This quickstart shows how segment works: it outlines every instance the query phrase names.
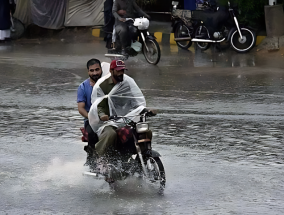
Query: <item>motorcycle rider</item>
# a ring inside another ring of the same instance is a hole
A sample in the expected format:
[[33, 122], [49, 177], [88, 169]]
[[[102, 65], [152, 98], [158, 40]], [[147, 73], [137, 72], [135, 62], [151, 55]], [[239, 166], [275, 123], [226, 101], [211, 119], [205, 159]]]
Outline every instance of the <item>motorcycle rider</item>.
[[[122, 60], [113, 60], [110, 65], [110, 77], [106, 79], [101, 83], [97, 83], [100, 85], [96, 87], [98, 87], [102, 90], [105, 96], [101, 102], [97, 106], [97, 115], [100, 121], [107, 122], [110, 118], [110, 111], [108, 99], [109, 94], [115, 86], [119, 87], [119, 86], [124, 80], [124, 73], [126, 69], [125, 64]], [[102, 131], [99, 135], [99, 141], [95, 145], [95, 150], [97, 154], [101, 157], [107, 155], [107, 152], [111, 151], [115, 145], [117, 138], [116, 127], [111, 125], [104, 127]], [[151, 131], [146, 134], [148, 139], [152, 140], [152, 133]], [[128, 89], [127, 87], [127, 91], [132, 91], [130, 84]], [[121, 103], [129, 101], [132, 102], [130, 98], [128, 99]], [[156, 114], [152, 111], [149, 111], [154, 115]], [[130, 112], [132, 110], [126, 110], [126, 112]], [[135, 103], [131, 106], [137, 106]]]
[[149, 19], [150, 21], [150, 16], [145, 13], [136, 3], [135, 0], [115, 0], [112, 10], [113, 15], [115, 18], [115, 30], [117, 34], [119, 37], [120, 43], [121, 41], [122, 50], [121, 54], [125, 55], [126, 54], [125, 49], [130, 46], [131, 46], [131, 40], [136, 40], [135, 36], [137, 35], [137, 31], [136, 27], [133, 26], [133, 22], [131, 21], [126, 21], [126, 18], [130, 18], [134, 19], [135, 18], [135, 14], [134, 12], [138, 13], [139, 16], [144, 16], [144, 17]]
[[77, 93], [78, 112], [84, 117], [84, 127], [88, 134], [88, 144], [90, 147], [94, 147], [98, 139], [96, 134], [93, 130], [89, 124], [88, 115], [88, 113], [92, 104], [91, 101], [91, 96], [93, 88], [93, 87], [98, 80], [104, 75], [108, 74], [108, 70], [103, 72], [101, 62], [97, 59], [91, 59], [87, 62], [87, 66], [89, 78], [82, 82], [78, 88]]

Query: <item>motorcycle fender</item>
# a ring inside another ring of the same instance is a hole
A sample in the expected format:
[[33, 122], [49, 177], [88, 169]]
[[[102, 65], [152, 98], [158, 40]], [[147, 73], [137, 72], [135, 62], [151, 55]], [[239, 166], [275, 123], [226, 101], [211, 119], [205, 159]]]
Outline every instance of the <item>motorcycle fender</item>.
[[151, 150], [152, 154], [152, 157], [161, 157], [161, 156], [157, 151], [153, 150]]
[[246, 28], [252, 31], [256, 31], [258, 30], [252, 27], [248, 26], [246, 26], [241, 24], [240, 27], [242, 28]]
[[238, 29], [236, 27], [232, 27], [234, 28], [231, 28], [228, 34], [227, 39], [226, 41], [229, 42], [231, 37], [233, 33], [234, 32]]
[[152, 40], [156, 40], [156, 37], [153, 35], [148, 35], [145, 37]]
[[177, 27], [180, 23], [183, 24], [181, 21], [178, 21], [173, 24], [172, 33], [174, 33]]

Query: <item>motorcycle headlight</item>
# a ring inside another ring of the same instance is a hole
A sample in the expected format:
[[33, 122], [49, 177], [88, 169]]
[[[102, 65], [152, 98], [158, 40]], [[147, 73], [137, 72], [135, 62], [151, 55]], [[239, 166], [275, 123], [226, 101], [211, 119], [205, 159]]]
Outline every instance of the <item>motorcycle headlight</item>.
[[148, 123], [137, 123], [136, 126], [136, 132], [139, 133], [143, 133], [149, 131], [149, 127]]

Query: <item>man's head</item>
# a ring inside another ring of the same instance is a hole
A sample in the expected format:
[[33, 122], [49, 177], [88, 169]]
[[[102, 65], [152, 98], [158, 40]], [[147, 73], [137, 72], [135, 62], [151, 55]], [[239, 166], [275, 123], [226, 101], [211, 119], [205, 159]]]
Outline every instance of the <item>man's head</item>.
[[123, 80], [123, 76], [126, 69], [125, 67], [125, 63], [121, 60], [113, 60], [110, 65], [110, 72], [112, 76], [116, 81], [117, 82], [122, 82]]
[[101, 63], [99, 60], [95, 59], [92, 59], [87, 62], [87, 65], [88, 73], [89, 77], [93, 80], [92, 81], [96, 83], [97, 82], [100, 77], [101, 79], [102, 73]]

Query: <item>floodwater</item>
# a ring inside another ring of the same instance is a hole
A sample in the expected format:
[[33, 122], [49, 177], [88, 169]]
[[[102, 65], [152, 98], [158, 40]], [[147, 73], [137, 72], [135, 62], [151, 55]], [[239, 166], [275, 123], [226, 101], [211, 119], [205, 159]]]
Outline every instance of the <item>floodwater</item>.
[[105, 182], [82, 176], [86, 154], [83, 150], [84, 143], [80, 141], [81, 134], [79, 129], [82, 125], [82, 119], [77, 111], [76, 92], [78, 85], [87, 78], [86, 62], [91, 58], [98, 58], [104, 61], [111, 62], [104, 55], [105, 48], [103, 41], [94, 41], [90, 43], [24, 43], [0, 44], [0, 197], [0, 214], [150, 214], [284, 214], [284, 159], [283, 148], [284, 116], [283, 111], [284, 73], [283, 58], [274, 53], [265, 55], [255, 52], [240, 55], [228, 50], [212, 54], [212, 51], [200, 52], [192, 48], [188, 51], [178, 50], [176, 46], [162, 46], [162, 58], [158, 66], [148, 65], [142, 54], [125, 62], [129, 70], [127, 74], [133, 77], [144, 93], [148, 106], [159, 110], [159, 115], [151, 119], [151, 127], [154, 133], [153, 146], [160, 154], [165, 167], [167, 180], [166, 188], [163, 196], [158, 195], [151, 185], [132, 179], [118, 183], [115, 191], [111, 191]]

